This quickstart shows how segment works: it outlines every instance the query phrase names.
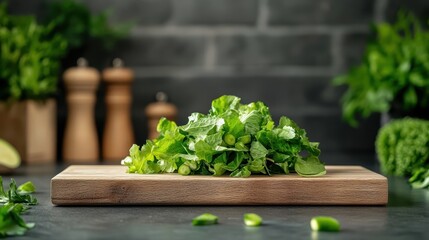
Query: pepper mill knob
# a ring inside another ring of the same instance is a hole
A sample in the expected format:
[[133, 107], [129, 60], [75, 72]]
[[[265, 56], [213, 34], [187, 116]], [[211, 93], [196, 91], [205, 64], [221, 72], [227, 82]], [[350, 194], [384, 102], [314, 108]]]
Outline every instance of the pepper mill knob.
[[96, 101], [96, 93], [100, 79], [99, 72], [94, 68], [88, 67], [88, 61], [82, 57], [77, 60], [77, 66], [67, 69], [63, 76], [67, 92], [66, 101], [67, 101], [68, 113], [64, 137], [63, 150], [63, 158], [66, 163], [94, 163], [98, 161], [99, 155], [99, 149], [97, 133], [94, 115], [94, 109]]
[[129, 154], [129, 149], [134, 142], [134, 134], [130, 114], [131, 116], [131, 107], [132, 99], [131, 86], [134, 76], [133, 72], [130, 68], [125, 68], [122, 60], [118, 58], [115, 58], [112, 63], [113, 67], [104, 69], [102, 75], [103, 79], [106, 84], [106, 92], [105, 101], [107, 109], [107, 114], [103, 137], [102, 150], [103, 159], [109, 162], [117, 163]]
[[167, 102], [168, 98], [167, 94], [163, 92], [158, 92], [155, 97], [156, 97], [156, 102], [148, 104], [145, 110], [145, 113], [148, 119], [148, 131], [149, 131], [148, 135], [149, 139], [154, 139], [160, 135], [157, 131], [157, 126], [160, 119], [164, 117], [172, 121], [176, 120], [177, 113], [178, 111], [176, 106], [172, 104]]

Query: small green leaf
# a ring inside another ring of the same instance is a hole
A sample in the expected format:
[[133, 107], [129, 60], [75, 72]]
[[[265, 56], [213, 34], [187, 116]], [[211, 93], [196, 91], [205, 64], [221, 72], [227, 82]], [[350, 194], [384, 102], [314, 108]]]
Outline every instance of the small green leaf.
[[240, 98], [239, 98], [235, 96], [228, 95], [224, 95], [212, 101], [211, 113], [214, 115], [219, 115], [225, 112], [230, 109], [238, 109], [240, 102]]
[[254, 142], [252, 142], [250, 150], [251, 155], [253, 159], [261, 159], [265, 158], [268, 153], [268, 151], [260, 142], [256, 141]]
[[1, 221], [0, 226], [0, 237], [17, 236], [24, 235], [27, 230], [34, 227], [34, 223], [27, 223], [21, 218], [20, 214], [22, 211], [22, 206], [15, 204], [10, 205], [5, 205], [0, 208], [0, 217]]
[[229, 175], [232, 177], [248, 177], [252, 174], [251, 173], [248, 169], [247, 166], [245, 166], [236, 170]]
[[296, 161], [295, 166], [295, 170], [299, 175], [307, 177], [319, 176], [324, 175], [326, 174], [326, 170], [324, 164], [320, 162], [318, 158], [316, 157], [307, 157], [309, 158], [302, 159], [300, 158]]
[[19, 186], [17, 190], [21, 193], [28, 194], [26, 193], [31, 193], [35, 192], [35, 188], [34, 184], [30, 181], [27, 182]]

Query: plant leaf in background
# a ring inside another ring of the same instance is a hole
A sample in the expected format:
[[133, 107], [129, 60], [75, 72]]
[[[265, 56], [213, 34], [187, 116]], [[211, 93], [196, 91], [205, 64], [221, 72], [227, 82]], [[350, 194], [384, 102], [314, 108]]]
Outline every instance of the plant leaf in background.
[[[160, 120], [157, 129], [160, 133], [159, 137], [153, 141], [149, 141], [139, 149], [138, 145], [133, 145], [130, 150], [130, 156], [123, 160], [122, 164], [128, 166], [128, 173], [158, 173], [178, 171], [181, 175], [200, 174], [218, 176], [228, 172], [231, 177], [247, 177], [253, 174], [288, 173], [295, 170], [303, 176], [318, 176], [326, 173], [325, 168], [318, 158], [320, 151], [318, 147], [318, 143], [310, 142], [306, 136], [306, 132], [290, 119], [285, 117], [281, 118], [278, 127], [274, 124], [267, 106], [261, 102], [255, 102], [241, 105], [239, 97], [226, 95], [213, 100], [211, 108], [208, 114], [194, 113], [189, 117], [189, 121], [186, 125], [180, 126], [164, 118]], [[298, 159], [300, 166], [294, 165]]]
[[60, 59], [65, 53], [67, 46], [66, 41], [61, 37], [56, 35], [49, 37], [51, 30], [49, 26], [45, 27], [38, 24], [34, 18], [30, 16], [11, 16], [7, 14], [7, 8], [5, 3], [0, 3], [0, 70], [0, 100], [10, 100], [33, 99], [42, 100], [51, 97], [56, 93], [57, 87], [57, 82], [60, 66]]
[[50, 3], [48, 7], [48, 13], [44, 24], [52, 26], [51, 36], [59, 35], [60, 36], [67, 40], [71, 50], [79, 48], [87, 44], [91, 41], [97, 41], [97, 46], [101, 45], [106, 50], [111, 50], [117, 42], [127, 36], [132, 24], [124, 24], [115, 26], [111, 26], [108, 22], [109, 13], [106, 11], [93, 15], [85, 4], [72, 0], [58, 0]]
[[345, 75], [340, 76], [334, 79], [334, 84], [347, 86], [347, 90], [342, 98], [343, 117], [352, 126], [358, 126], [357, 116], [365, 118], [376, 112], [385, 113], [389, 112], [397, 114], [417, 114], [429, 106], [429, 31], [422, 28], [419, 22], [411, 13], [400, 12], [395, 24], [381, 23], [374, 26], [375, 37], [368, 44], [361, 64], [353, 68]]

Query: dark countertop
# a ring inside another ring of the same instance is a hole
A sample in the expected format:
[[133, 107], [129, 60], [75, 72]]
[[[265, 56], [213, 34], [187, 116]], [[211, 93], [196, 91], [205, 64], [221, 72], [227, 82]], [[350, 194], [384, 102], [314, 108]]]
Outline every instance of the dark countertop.
[[[40, 203], [34, 207], [23, 217], [27, 222], [36, 222], [36, 227], [27, 232], [25, 236], [13, 239], [184, 239], [188, 240], [197, 239], [247, 239], [251, 240], [284, 239], [429, 239], [429, 190], [412, 190], [408, 185], [405, 178], [389, 177], [389, 206], [211, 206], [119, 206], [75, 207], [59, 207], [53, 206], [50, 200], [50, 179], [65, 167], [51, 166], [28, 166], [19, 168], [12, 176], [4, 176], [5, 185], [9, 183], [10, 177], [14, 177], [19, 185], [29, 180], [33, 181], [37, 188], [36, 196]], [[312, 233], [309, 224], [311, 218], [317, 215], [328, 215], [337, 218], [341, 223], [342, 231], [338, 233]], [[191, 225], [192, 218], [205, 212], [209, 212], [219, 216], [219, 225], [196, 227]], [[255, 228], [244, 227], [242, 220], [242, 215], [249, 212], [253, 212], [262, 215], [265, 225]]]

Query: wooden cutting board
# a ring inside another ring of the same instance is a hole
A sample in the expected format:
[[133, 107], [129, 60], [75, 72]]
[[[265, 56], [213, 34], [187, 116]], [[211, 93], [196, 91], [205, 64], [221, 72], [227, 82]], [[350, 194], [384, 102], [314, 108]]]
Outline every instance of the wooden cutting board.
[[51, 184], [51, 195], [52, 203], [56, 205], [386, 205], [388, 200], [388, 183], [385, 177], [359, 166], [326, 166], [327, 172], [325, 176], [309, 178], [299, 176], [295, 174], [266, 176], [252, 176], [248, 178], [234, 178], [227, 176], [218, 177], [210, 176], [183, 176], [176, 174], [127, 174], [125, 166], [87, 165], [75, 165], [69, 167], [52, 179]]

